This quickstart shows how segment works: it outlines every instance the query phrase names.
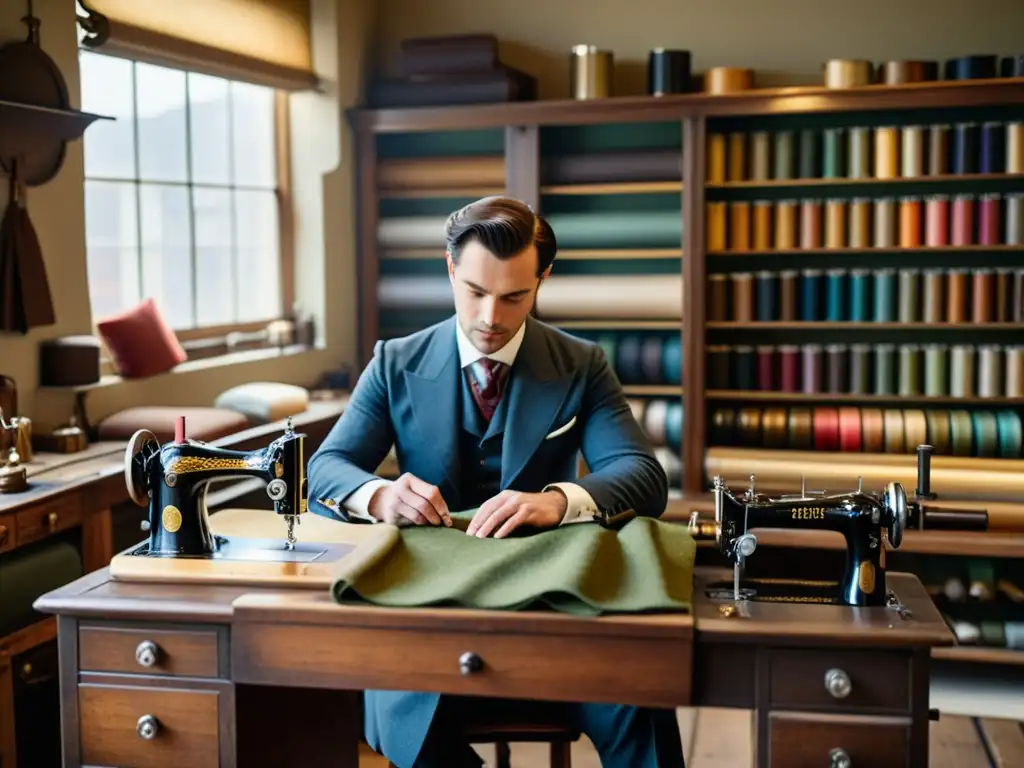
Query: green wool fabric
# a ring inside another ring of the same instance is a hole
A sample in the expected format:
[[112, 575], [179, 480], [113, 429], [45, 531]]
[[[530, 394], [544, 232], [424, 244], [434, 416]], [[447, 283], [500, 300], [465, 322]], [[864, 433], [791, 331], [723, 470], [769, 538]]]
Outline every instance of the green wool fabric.
[[365, 545], [342, 561], [331, 588], [337, 602], [361, 601], [388, 607], [452, 606], [496, 610], [550, 609], [575, 615], [592, 616], [615, 613], [690, 612], [696, 545], [685, 527], [642, 517], [632, 519], [617, 532], [593, 523], [571, 524], [544, 531], [523, 531], [503, 539], [469, 537], [465, 531], [476, 509], [455, 513], [451, 529], [430, 526], [394, 527], [373, 546]]

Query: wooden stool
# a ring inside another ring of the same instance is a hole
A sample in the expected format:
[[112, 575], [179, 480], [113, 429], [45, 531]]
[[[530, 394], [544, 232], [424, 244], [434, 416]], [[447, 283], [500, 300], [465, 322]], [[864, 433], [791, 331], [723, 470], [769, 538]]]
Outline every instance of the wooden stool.
[[[550, 743], [549, 760], [550, 768], [571, 768], [571, 745], [580, 738], [581, 734], [578, 730], [565, 725], [549, 723], [535, 723], [520, 722], [512, 723], [474, 724], [467, 727], [464, 733], [465, 739], [471, 744], [494, 744], [496, 748], [496, 768], [511, 768], [509, 743], [518, 742], [546, 742]], [[389, 768], [395, 767], [389, 763]]]

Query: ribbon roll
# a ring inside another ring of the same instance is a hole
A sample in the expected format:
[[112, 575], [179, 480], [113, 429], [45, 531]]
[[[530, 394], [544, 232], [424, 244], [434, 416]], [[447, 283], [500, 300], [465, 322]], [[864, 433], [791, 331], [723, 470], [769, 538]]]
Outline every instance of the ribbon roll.
[[840, 448], [839, 414], [837, 408], [827, 407], [817, 407], [812, 410], [813, 428], [813, 443], [814, 449], [820, 451], [825, 450], [832, 451]]
[[810, 408], [797, 407], [789, 410], [788, 429], [789, 445], [791, 449], [800, 450], [810, 450], [813, 444], [813, 421]]
[[879, 81], [887, 85], [897, 85], [938, 80], [939, 66], [937, 61], [917, 60], [907, 60], [905, 61], [892, 61], [886, 62], [879, 67]]
[[945, 66], [945, 80], [980, 79], [996, 78], [998, 67], [998, 57], [994, 55], [974, 55], [948, 60]]
[[840, 450], [844, 452], [860, 452], [862, 445], [862, 430], [860, 409], [853, 407], [841, 407], [839, 411], [839, 432]]
[[926, 413], [928, 442], [932, 445], [934, 450], [937, 455], [947, 455], [950, 451], [949, 419], [947, 411], [929, 411]]
[[753, 69], [723, 67], [715, 67], [707, 71], [704, 76], [704, 91], [711, 94], [720, 95], [744, 91], [754, 88], [754, 73]]
[[840, 89], [865, 86], [873, 83], [873, 66], [870, 61], [860, 60], [833, 59], [826, 62], [824, 66], [824, 83], [827, 88]]
[[874, 408], [862, 408], [861, 413], [862, 439], [862, 450], [866, 453], [884, 453], [884, 422], [882, 410]]

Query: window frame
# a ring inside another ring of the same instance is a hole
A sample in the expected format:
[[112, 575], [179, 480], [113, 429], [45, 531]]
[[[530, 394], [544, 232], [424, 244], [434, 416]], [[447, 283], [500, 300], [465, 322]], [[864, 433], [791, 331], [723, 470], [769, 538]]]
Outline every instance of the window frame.
[[[295, 302], [294, 223], [295, 219], [292, 177], [291, 145], [290, 96], [288, 91], [273, 87], [274, 157], [276, 183], [274, 189], [278, 218], [278, 251], [280, 311], [276, 316], [262, 320], [174, 329], [175, 334], [191, 360], [211, 358], [237, 351], [278, 346], [267, 337], [266, 328], [273, 322], [292, 319]], [[117, 373], [101, 339], [101, 373], [107, 375]], [[79, 52], [121, 58], [134, 64], [151, 62], [80, 47]], [[187, 73], [206, 74], [183, 66], [161, 65], [167, 68]], [[88, 181], [105, 181], [104, 177], [90, 177], [83, 170], [83, 186]], [[147, 184], [146, 180], [138, 178], [137, 173], [129, 180], [136, 184]], [[94, 316], [91, 320], [94, 335], [98, 331]], [[194, 185], [191, 180], [185, 184], [190, 188]], [[230, 82], [233, 78], [223, 77]]]

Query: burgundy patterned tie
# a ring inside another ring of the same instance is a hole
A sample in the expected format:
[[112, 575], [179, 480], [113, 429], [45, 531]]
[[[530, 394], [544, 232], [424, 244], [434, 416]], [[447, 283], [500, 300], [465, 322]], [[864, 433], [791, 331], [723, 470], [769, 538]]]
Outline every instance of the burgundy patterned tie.
[[469, 383], [475, 401], [485, 419], [489, 423], [500, 401], [507, 378], [509, 366], [493, 359], [484, 357], [471, 364], [468, 368], [469, 372]]

